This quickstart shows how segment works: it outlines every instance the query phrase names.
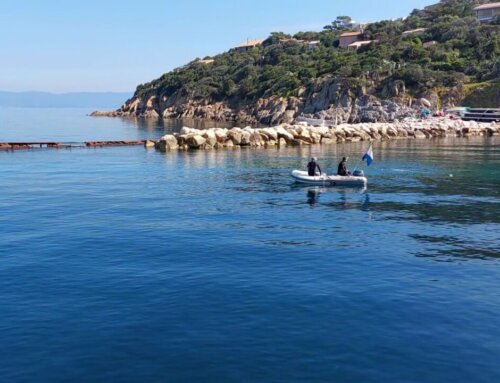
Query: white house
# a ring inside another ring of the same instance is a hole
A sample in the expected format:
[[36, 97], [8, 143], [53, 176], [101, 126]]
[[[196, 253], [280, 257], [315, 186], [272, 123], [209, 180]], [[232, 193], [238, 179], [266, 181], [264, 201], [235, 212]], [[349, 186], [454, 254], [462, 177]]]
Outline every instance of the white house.
[[490, 21], [494, 19], [495, 17], [500, 15], [500, 2], [492, 2], [494, 3], [489, 3], [478, 6], [474, 8], [474, 11], [477, 19], [482, 22]]

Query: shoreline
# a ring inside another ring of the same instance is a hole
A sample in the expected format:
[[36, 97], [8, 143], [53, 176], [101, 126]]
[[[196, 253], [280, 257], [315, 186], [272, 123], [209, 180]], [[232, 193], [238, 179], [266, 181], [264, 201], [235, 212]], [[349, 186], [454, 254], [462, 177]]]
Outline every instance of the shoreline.
[[451, 137], [493, 136], [500, 135], [500, 124], [494, 122], [490, 123], [481, 123], [474, 121], [453, 120], [444, 118], [431, 118], [427, 120], [409, 120], [400, 122], [388, 123], [339, 124], [335, 127], [322, 127], [310, 126], [305, 123], [291, 124], [283, 124], [272, 127], [262, 128], [253, 128], [249, 126], [244, 128], [234, 127], [230, 129], [214, 128], [200, 130], [187, 127], [183, 127], [179, 133], [168, 134], [157, 140], [146, 140], [145, 146], [154, 148], [162, 152], [177, 150], [214, 150], [237, 147], [266, 147], [297, 146], [321, 144], [332, 144], [348, 142], [373, 141], [385, 141], [407, 139], [425, 139]]
[[168, 134], [158, 139], [89, 141], [65, 143], [52, 141], [42, 142], [0, 142], [0, 151], [12, 151], [36, 149], [57, 149], [90, 148], [143, 145], [147, 148], [154, 148], [162, 152], [180, 150], [217, 150], [241, 147], [258, 148], [296, 146], [319, 145], [368, 141], [384, 141], [457, 137], [495, 136], [500, 135], [500, 123], [482, 123], [474, 121], [453, 120], [444, 118], [431, 118], [427, 120], [408, 120], [400, 122], [380, 123], [340, 124], [336, 127], [312, 126], [304, 122], [293, 124], [281, 124], [273, 127], [255, 128], [250, 127], [216, 128], [201, 129], [182, 127], [178, 133]]

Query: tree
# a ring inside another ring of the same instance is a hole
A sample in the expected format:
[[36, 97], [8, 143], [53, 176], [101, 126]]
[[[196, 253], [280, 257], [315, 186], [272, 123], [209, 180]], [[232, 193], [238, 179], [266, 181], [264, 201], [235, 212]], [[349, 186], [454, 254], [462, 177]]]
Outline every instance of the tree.
[[330, 24], [325, 26], [324, 29], [327, 30], [343, 30], [352, 28], [353, 24], [353, 19], [349, 16], [339, 16]]

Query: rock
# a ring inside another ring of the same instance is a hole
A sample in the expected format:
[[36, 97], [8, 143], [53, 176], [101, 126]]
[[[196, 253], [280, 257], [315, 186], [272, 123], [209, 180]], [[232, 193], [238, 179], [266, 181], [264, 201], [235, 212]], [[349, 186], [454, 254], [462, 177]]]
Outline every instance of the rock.
[[294, 136], [282, 127], [277, 127], [276, 130], [277, 136], [278, 138], [282, 138], [288, 143], [294, 140]]
[[179, 133], [181, 135], [186, 135], [195, 134], [199, 132], [198, 130], [187, 127], [182, 127]]
[[318, 133], [312, 132], [311, 131], [310, 136], [313, 142], [311, 143], [317, 144], [321, 143], [321, 140], [322, 136]]
[[321, 144], [333, 144], [337, 142], [336, 138], [333, 138], [336, 136], [334, 136], [330, 138], [326, 137], [322, 137], [321, 142]]
[[407, 130], [406, 130], [402, 128], [397, 128], [397, 135], [400, 137], [404, 137], [402, 138], [408, 137], [408, 134]]
[[307, 143], [305, 143], [305, 142], [299, 139], [294, 139], [290, 141], [289, 144], [293, 146], [300, 146]]
[[450, 134], [464, 137], [486, 135], [499, 135], [500, 127], [497, 123], [480, 123], [472, 121], [451, 120], [443, 119], [415, 120], [411, 119], [403, 122], [385, 123], [342, 124], [331, 128], [284, 124], [270, 128], [261, 128], [255, 129], [248, 126], [243, 129], [236, 127], [229, 130], [225, 129], [214, 129], [200, 130], [183, 127], [179, 135], [165, 135], [158, 142], [146, 141], [144, 145], [149, 148], [153, 145], [158, 149], [164, 151], [175, 149], [195, 148], [207, 150], [238, 146], [267, 147], [277, 145], [281, 147], [288, 145], [298, 146], [314, 144], [332, 144], [338, 142], [351, 142], [379, 140], [390, 140], [408, 138], [422, 138], [445, 137]]
[[212, 130], [208, 130], [204, 132], [203, 136], [206, 140], [206, 144], [213, 146], [218, 142], [217, 137], [214, 131]]
[[150, 140], [146, 140], [144, 144], [145, 148], [151, 148], [155, 147], [156, 143], [155, 141]]
[[250, 135], [249, 141], [251, 146], [262, 146], [264, 145], [264, 141], [263, 141], [259, 132], [255, 131], [253, 131]]
[[282, 137], [278, 139], [277, 143], [279, 147], [283, 147], [287, 145], [287, 140], [286, 142], [285, 138]]
[[218, 143], [223, 143], [226, 141], [227, 137], [227, 129], [216, 129], [214, 132]]
[[177, 142], [179, 146], [187, 145], [187, 140], [189, 136], [181, 134], [176, 137], [177, 138]]
[[250, 145], [250, 140], [252, 135], [248, 131], [244, 131], [241, 136], [240, 146], [246, 146]]
[[232, 141], [234, 145], [240, 145], [241, 143], [242, 137], [242, 133], [239, 132], [234, 130], [230, 130], [228, 133], [228, 138]]
[[261, 133], [265, 134], [268, 138], [274, 140], [278, 140], [278, 134], [276, 130], [272, 128], [263, 128], [265, 129], [261, 129]]
[[165, 135], [155, 144], [155, 148], [161, 151], [166, 151], [171, 150], [178, 149], [179, 145], [176, 137], [172, 135]]
[[424, 139], [428, 137], [420, 130], [415, 130], [414, 133], [414, 137], [417, 139]]
[[187, 144], [190, 149], [197, 149], [199, 148], [206, 143], [206, 139], [200, 135], [191, 135], [193, 136], [189, 136], [186, 141]]
[[388, 136], [394, 138], [398, 136], [397, 128], [390, 126], [386, 128], [386, 132]]

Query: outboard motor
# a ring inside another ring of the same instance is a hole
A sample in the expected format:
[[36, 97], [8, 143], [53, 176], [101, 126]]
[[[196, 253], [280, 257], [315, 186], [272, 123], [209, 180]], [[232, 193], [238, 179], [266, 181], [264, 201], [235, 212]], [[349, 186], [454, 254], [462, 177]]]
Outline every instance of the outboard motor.
[[352, 174], [353, 176], [360, 177], [364, 177], [364, 172], [361, 170], [355, 170]]

